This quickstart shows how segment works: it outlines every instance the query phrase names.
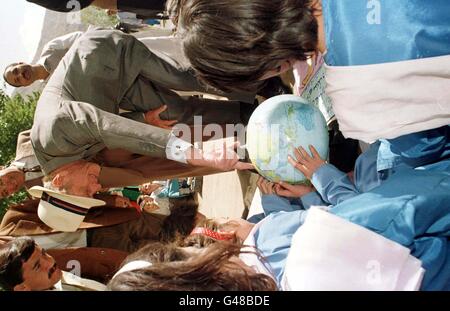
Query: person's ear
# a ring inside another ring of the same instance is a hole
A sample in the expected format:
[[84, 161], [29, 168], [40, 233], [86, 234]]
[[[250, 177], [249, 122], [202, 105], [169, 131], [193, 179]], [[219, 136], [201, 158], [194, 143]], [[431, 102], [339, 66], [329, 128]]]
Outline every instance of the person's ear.
[[59, 189], [60, 188], [64, 185], [64, 182], [66, 174], [63, 172], [59, 173], [58, 173], [53, 177], [52, 182], [52, 186]]
[[14, 288], [13, 287], [14, 291], [31, 291], [31, 290], [26, 284], [22, 283], [21, 284], [17, 284]]

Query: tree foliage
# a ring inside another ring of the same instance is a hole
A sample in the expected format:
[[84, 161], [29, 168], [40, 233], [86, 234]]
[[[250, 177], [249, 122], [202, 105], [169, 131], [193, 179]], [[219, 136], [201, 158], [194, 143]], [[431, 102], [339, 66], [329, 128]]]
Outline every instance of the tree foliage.
[[88, 25], [92, 25], [100, 27], [112, 27], [116, 24], [118, 23], [118, 19], [115, 15], [109, 16], [106, 12], [105, 10], [100, 9], [93, 6], [89, 6], [81, 11], [81, 20], [83, 24]]
[[[0, 163], [6, 165], [14, 161], [17, 142], [17, 137], [20, 132], [31, 128], [33, 123], [34, 113], [37, 101], [39, 98], [39, 92], [25, 98], [20, 97], [22, 96], [9, 97], [4, 91], [0, 89]], [[9, 198], [0, 200], [0, 220], [3, 215], [8, 205], [21, 202], [27, 197], [26, 191], [22, 191]]]

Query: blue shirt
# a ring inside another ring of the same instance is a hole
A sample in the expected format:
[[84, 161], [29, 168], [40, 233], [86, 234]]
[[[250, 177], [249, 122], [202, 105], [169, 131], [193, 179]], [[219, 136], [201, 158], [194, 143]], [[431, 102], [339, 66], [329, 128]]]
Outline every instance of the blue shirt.
[[302, 209], [306, 210], [313, 206], [322, 206], [335, 205], [341, 202], [373, 188], [380, 184], [380, 178], [377, 169], [377, 154], [380, 143], [375, 143], [370, 146], [368, 150], [360, 155], [355, 163], [354, 176], [354, 182], [350, 179], [346, 173], [340, 171], [331, 164], [324, 164], [314, 173], [311, 181], [317, 192], [312, 192], [297, 199], [284, 199], [281, 205], [280, 200], [276, 199], [277, 195], [262, 195], [262, 205], [265, 215], [267, 215], [275, 211], [289, 211]]
[[376, 64], [440, 56], [450, 54], [450, 2], [445, 0], [340, 0], [322, 0], [323, 13], [327, 51], [325, 58], [327, 64], [333, 66], [350, 66]]
[[[422, 286], [423, 290], [450, 290], [450, 160], [446, 160], [444, 164], [438, 166], [434, 164], [415, 170], [410, 169], [400, 170], [379, 186], [363, 194], [356, 196], [337, 205], [329, 211], [347, 220], [367, 228], [410, 249], [412, 255], [421, 260], [426, 271]], [[256, 246], [266, 258], [273, 271], [278, 283], [282, 279], [287, 256], [293, 235], [303, 222], [304, 210], [272, 212], [261, 224], [255, 235]], [[279, 198], [279, 205], [286, 205], [287, 200]], [[441, 169], [447, 166], [447, 170]]]

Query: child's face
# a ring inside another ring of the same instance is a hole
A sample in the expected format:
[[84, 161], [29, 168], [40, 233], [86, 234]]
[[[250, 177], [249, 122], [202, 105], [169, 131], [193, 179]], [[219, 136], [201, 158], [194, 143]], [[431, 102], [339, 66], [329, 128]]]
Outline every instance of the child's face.
[[234, 232], [236, 236], [239, 240], [244, 241], [248, 236], [253, 227], [255, 225], [243, 219], [239, 218], [229, 220], [225, 218], [221, 218], [219, 219], [215, 219], [219, 226], [219, 230], [221, 231], [230, 232]]
[[140, 204], [142, 211], [149, 213], [151, 213], [159, 209], [159, 208], [154, 202], [153, 198], [146, 196]]

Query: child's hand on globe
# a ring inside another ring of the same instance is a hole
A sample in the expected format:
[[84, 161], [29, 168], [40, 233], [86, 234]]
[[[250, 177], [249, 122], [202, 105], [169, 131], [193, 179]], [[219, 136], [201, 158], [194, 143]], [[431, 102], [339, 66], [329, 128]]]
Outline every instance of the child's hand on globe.
[[312, 156], [301, 146], [294, 150], [296, 161], [290, 156], [288, 156], [288, 160], [291, 165], [301, 172], [310, 180], [318, 168], [322, 166], [325, 162], [320, 156], [317, 150], [310, 144], [309, 148], [311, 152]]
[[257, 186], [261, 193], [261, 194], [266, 195], [270, 195], [275, 194], [274, 189], [276, 185], [273, 183], [265, 179], [264, 177], [260, 176], [259, 177], [257, 181]]
[[280, 196], [286, 197], [297, 198], [301, 197], [315, 190], [312, 186], [300, 185], [292, 185], [288, 183], [282, 181], [275, 185], [275, 193]]

